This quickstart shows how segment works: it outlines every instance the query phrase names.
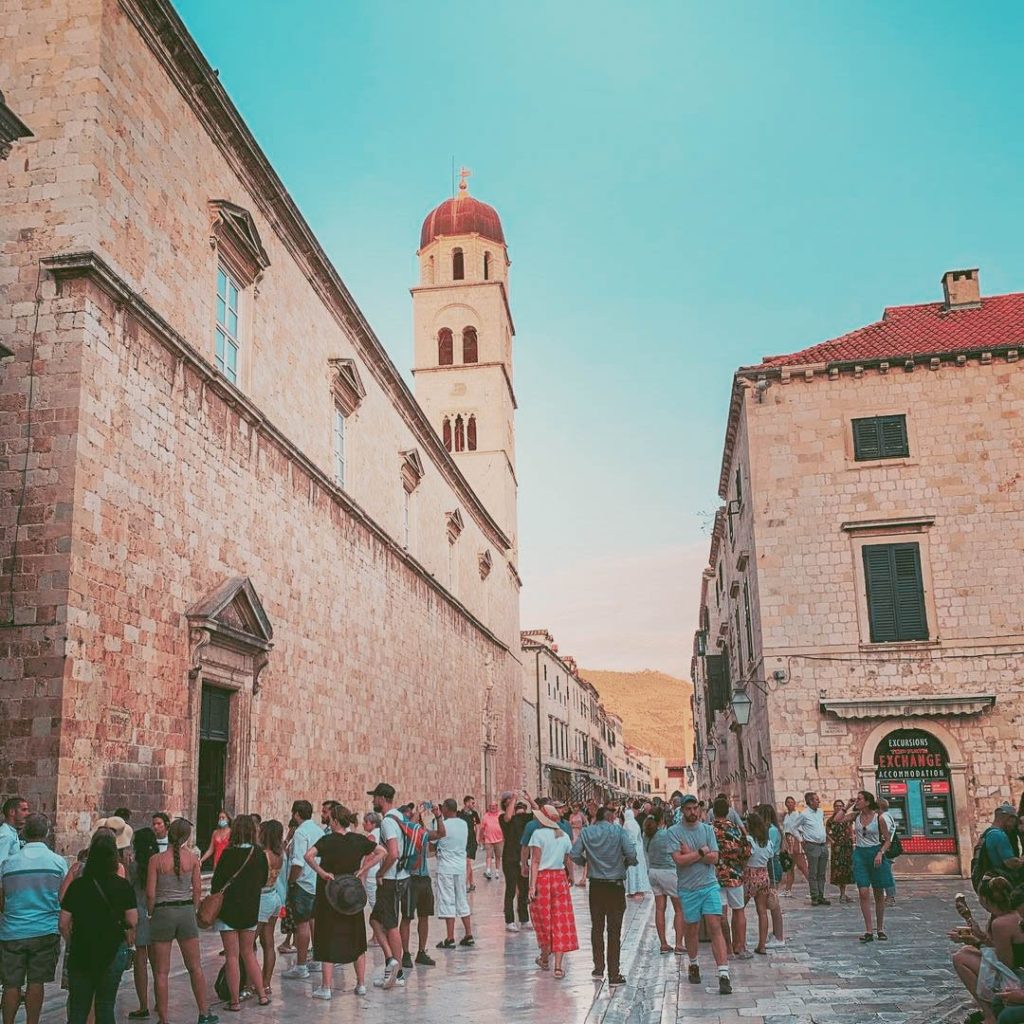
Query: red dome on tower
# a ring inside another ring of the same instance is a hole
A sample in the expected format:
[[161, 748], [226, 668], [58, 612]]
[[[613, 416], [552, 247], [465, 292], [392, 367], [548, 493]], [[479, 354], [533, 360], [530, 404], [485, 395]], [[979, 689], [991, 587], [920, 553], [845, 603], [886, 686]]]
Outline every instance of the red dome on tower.
[[470, 234], [474, 233], [504, 246], [505, 240], [499, 216], [495, 209], [469, 195], [464, 174], [456, 197], [444, 201], [427, 215], [422, 225], [420, 248], [424, 248], [439, 237]]

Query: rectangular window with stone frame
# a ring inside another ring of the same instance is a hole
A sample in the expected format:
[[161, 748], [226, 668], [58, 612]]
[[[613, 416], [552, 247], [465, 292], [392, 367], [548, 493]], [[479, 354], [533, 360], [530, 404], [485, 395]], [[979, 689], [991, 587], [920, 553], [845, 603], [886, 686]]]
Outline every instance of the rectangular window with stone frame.
[[909, 456], [909, 446], [906, 419], [905, 415], [885, 415], [851, 420], [855, 461], [870, 461], [895, 458], [905, 458]]
[[346, 417], [344, 411], [336, 405], [334, 411], [333, 436], [333, 449], [335, 468], [335, 482], [344, 489], [346, 481]]
[[929, 640], [920, 551], [918, 543], [865, 545], [862, 549], [866, 584], [870, 639], [872, 643], [885, 643]]
[[222, 262], [218, 265], [217, 278], [215, 358], [217, 368], [233, 384], [238, 384], [239, 364], [239, 354], [241, 346], [240, 313], [240, 296], [242, 289], [238, 281]]

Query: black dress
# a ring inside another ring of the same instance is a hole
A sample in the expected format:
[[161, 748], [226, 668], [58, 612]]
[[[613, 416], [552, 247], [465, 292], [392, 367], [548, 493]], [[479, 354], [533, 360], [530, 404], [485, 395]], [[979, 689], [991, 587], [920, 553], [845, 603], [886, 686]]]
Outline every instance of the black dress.
[[[217, 893], [230, 883], [225, 894], [219, 918], [230, 930], [253, 930], [259, 922], [259, 909], [261, 890], [269, 876], [268, 862], [264, 851], [258, 847], [246, 845], [226, 848], [218, 861], [211, 882], [211, 893]], [[238, 871], [237, 879], [231, 880]]]
[[[350, 915], [339, 914], [328, 903], [324, 894], [325, 882], [318, 874], [314, 911], [314, 928], [313, 951], [314, 959], [323, 962], [342, 964], [355, 962], [367, 949], [365, 911]], [[357, 873], [364, 857], [375, 849], [375, 843], [364, 835], [351, 832], [345, 834], [329, 833], [315, 843], [321, 869], [333, 875]]]

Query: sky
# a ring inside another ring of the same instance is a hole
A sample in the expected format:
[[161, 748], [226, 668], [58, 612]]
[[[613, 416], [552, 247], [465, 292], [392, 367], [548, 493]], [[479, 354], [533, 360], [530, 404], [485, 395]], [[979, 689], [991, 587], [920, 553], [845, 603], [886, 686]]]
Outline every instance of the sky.
[[767, 355], [796, 350], [878, 319], [884, 306], [939, 300], [944, 270], [979, 266], [983, 294], [1023, 290], [1024, 62], [1019, 60], [1024, 4], [809, 3], [575, 2], [418, 3], [411, 0], [281, 3], [270, 0], [177, 0], [177, 8], [392, 357], [412, 384], [412, 283], [421, 221], [451, 191], [451, 162], [471, 168], [471, 194], [497, 207], [509, 245], [513, 311], [523, 628], [548, 628], [582, 666], [623, 670], [651, 668], [686, 676], [716, 494], [732, 372]]

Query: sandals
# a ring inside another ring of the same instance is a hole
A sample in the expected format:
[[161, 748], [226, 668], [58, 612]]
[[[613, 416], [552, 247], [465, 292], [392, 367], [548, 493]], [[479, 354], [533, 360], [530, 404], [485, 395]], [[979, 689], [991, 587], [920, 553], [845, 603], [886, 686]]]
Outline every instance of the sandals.
[[754, 953], [759, 955], [766, 956], [767, 952], [765, 948], [755, 947]]
[[660, 949], [660, 953], [663, 955], [672, 953], [673, 951], [672, 947], [666, 944], [661, 944]]
[[559, 980], [564, 979], [565, 975], [564, 969], [560, 968], [556, 968], [553, 972], [553, 977]]
[[887, 941], [888, 937], [886, 933], [881, 930], [877, 930], [877, 937], [879, 941]]
[[150, 1018], [150, 1011], [147, 1009], [140, 1009], [142, 1008], [129, 1012], [127, 1016], [129, 1020], [142, 1020]]
[[241, 1012], [241, 1007], [240, 1003], [228, 1003], [225, 1007], [227, 1011], [234, 1012]]
[[263, 997], [265, 998], [258, 1000], [258, 1004], [261, 1008], [267, 1006], [271, 1004], [271, 999], [268, 997]]
[[543, 971], [547, 971], [549, 968], [549, 961], [541, 956], [538, 956], [535, 960], [536, 965]]
[[437, 943], [436, 948], [446, 950], [455, 949], [457, 944], [454, 939], [446, 939]]
[[874, 935], [870, 932], [865, 932], [860, 938], [860, 943], [869, 943], [874, 941]]

